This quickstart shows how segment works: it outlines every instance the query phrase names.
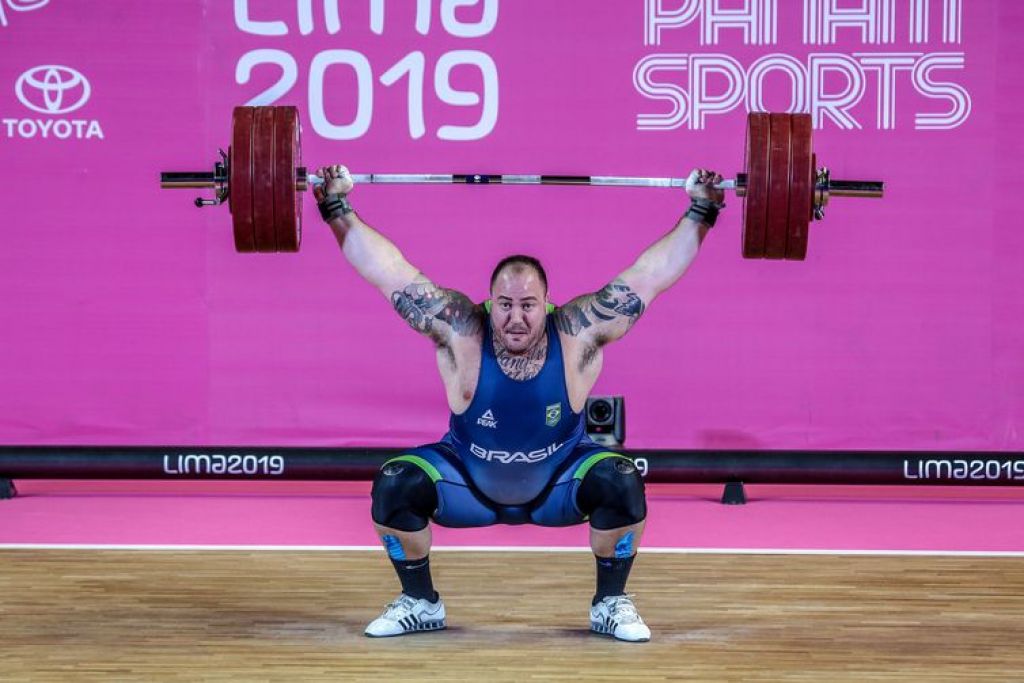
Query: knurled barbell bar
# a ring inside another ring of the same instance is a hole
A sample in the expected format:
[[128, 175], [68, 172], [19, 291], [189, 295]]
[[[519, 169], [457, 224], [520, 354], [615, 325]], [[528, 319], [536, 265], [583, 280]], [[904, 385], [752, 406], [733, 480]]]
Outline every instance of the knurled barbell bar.
[[[302, 167], [300, 131], [297, 107], [289, 106], [237, 107], [233, 110], [231, 144], [211, 172], [161, 172], [161, 188], [208, 188], [216, 191], [213, 199], [195, 198], [198, 207], [228, 203], [232, 217], [236, 249], [240, 252], [297, 252], [301, 241], [301, 192], [324, 181]], [[745, 153], [745, 171], [717, 185], [744, 198], [742, 217], [742, 253], [745, 258], [804, 260], [806, 254], [809, 223], [822, 217], [830, 197], [882, 197], [884, 182], [831, 180], [828, 168], [817, 168], [812, 146], [812, 128], [809, 114], [755, 113], [748, 114]], [[351, 174], [356, 183], [387, 184], [453, 184], [576, 185], [628, 187], [685, 187], [686, 178], [502, 174], [374, 174]]]

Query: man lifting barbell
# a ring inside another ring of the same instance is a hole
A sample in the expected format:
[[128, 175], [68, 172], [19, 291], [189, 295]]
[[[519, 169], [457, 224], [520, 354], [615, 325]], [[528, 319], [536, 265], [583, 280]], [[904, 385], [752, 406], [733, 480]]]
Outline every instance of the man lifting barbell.
[[365, 630], [366, 635], [379, 637], [446, 628], [445, 606], [432, 584], [429, 562], [430, 520], [445, 527], [478, 527], [497, 523], [563, 526], [589, 521], [591, 546], [596, 557], [597, 585], [590, 612], [591, 630], [627, 641], [649, 641], [650, 633], [624, 589], [643, 532], [646, 509], [642, 477], [629, 459], [596, 444], [584, 434], [584, 404], [601, 371], [603, 346], [624, 336], [655, 297], [683, 276], [722, 205], [721, 175], [703, 170], [692, 171], [685, 186], [692, 203], [674, 229], [640, 255], [636, 262], [601, 290], [580, 296], [557, 308], [549, 303], [546, 273], [536, 258], [519, 255], [504, 258], [493, 271], [488, 302], [478, 305], [459, 292], [436, 285], [409, 262], [391, 241], [364, 222], [348, 202], [355, 183], [344, 166], [322, 167], [323, 184], [313, 189], [321, 212], [350, 264], [389, 299], [407, 324], [433, 341], [451, 413], [449, 430], [438, 443], [421, 446], [387, 462], [372, 483], [372, 519], [400, 580], [403, 592]]
[[602, 366], [602, 346], [624, 335], [653, 299], [683, 275], [717, 216], [726, 188], [742, 197], [742, 256], [800, 261], [806, 257], [809, 223], [822, 217], [830, 196], [882, 197], [883, 182], [833, 180], [826, 168], [817, 169], [809, 115], [753, 112], [747, 117], [744, 169], [730, 180], [700, 169], [686, 179], [612, 176], [444, 174], [370, 174], [358, 176], [359, 182], [684, 187], [693, 202], [677, 225], [608, 286], [556, 308], [548, 302], [546, 274], [536, 258], [518, 255], [501, 260], [491, 276], [491, 300], [477, 306], [459, 292], [438, 287], [407, 262], [396, 246], [360, 219], [347, 200], [355, 179], [340, 166], [322, 168], [320, 176], [308, 176], [301, 162], [299, 114], [294, 106], [235, 107], [232, 118], [232, 144], [211, 172], [161, 172], [162, 188], [214, 188], [214, 199], [196, 198], [195, 206], [230, 205], [236, 250], [243, 252], [297, 252], [301, 241], [301, 192], [312, 186], [323, 218], [330, 225], [346, 257], [362, 276], [380, 289], [408, 324], [433, 340], [451, 412], [449, 431], [440, 442], [416, 448], [386, 463], [373, 483], [372, 519], [402, 582], [402, 594], [365, 630], [368, 636], [386, 636], [445, 628], [445, 609], [432, 584], [429, 568], [430, 520], [443, 526], [464, 527], [524, 523], [558, 526], [590, 522], [592, 547], [597, 558], [597, 588], [590, 614], [592, 630], [628, 641], [647, 641], [651, 635], [624, 589], [643, 529], [646, 510], [642, 480], [630, 460], [587, 439], [581, 413]]

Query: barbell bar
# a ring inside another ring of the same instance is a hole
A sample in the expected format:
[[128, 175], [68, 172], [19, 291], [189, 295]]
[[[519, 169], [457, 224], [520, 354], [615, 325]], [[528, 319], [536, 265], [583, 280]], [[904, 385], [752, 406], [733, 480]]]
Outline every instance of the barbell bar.
[[[615, 176], [528, 175], [520, 174], [408, 174], [388, 173], [349, 174], [356, 184], [497, 184], [520, 185], [576, 185], [640, 187], [685, 188], [686, 178], [656, 177]], [[162, 172], [160, 186], [164, 189], [215, 189], [218, 185], [218, 179], [214, 172]], [[878, 198], [883, 196], [884, 183], [876, 181], [847, 181], [834, 179], [829, 182], [831, 196], [846, 197]], [[324, 179], [314, 174], [307, 174], [305, 167], [297, 167], [296, 189], [300, 191], [322, 184]], [[736, 191], [741, 198], [745, 194], [746, 174], [740, 172], [735, 179], [726, 179], [714, 186], [718, 189]], [[213, 205], [215, 200], [206, 200], [203, 205]]]
[[[162, 189], [214, 189], [214, 199], [196, 198], [196, 207], [222, 204], [226, 199], [231, 210], [236, 248], [239, 252], [297, 252], [301, 241], [301, 192], [324, 182], [301, 165], [300, 127], [297, 108], [290, 106], [235, 107], [232, 118], [232, 144], [210, 172], [161, 172]], [[817, 168], [811, 144], [811, 123], [809, 114], [754, 113], [748, 114], [745, 153], [745, 171], [716, 185], [720, 189], [733, 191], [744, 199], [742, 253], [747, 258], [803, 260], [806, 255], [808, 226], [812, 220], [822, 219], [830, 197], [882, 198], [884, 182], [832, 180], [828, 168]], [[381, 184], [572, 185], [579, 186], [684, 188], [686, 178], [520, 174], [425, 174], [371, 173], [350, 175], [357, 184]]]
[[[638, 187], [685, 187], [686, 179], [653, 177], [595, 176], [499, 174], [408, 174], [386, 173], [350, 174], [354, 182], [361, 184], [498, 184], [521, 185], [580, 185]], [[217, 188], [219, 178], [213, 173], [184, 173], [168, 172], [161, 175], [161, 187], [165, 189], [196, 188]], [[306, 168], [299, 166], [296, 170], [296, 188], [301, 191], [321, 184], [325, 181], [319, 176], [306, 173]], [[717, 185], [719, 189], [737, 190], [737, 180], [727, 179]]]
[[[356, 184], [497, 184], [520, 185], [576, 185], [640, 187], [685, 188], [686, 178], [619, 176], [579, 176], [557, 175], [493, 174], [414, 174], [382, 173], [349, 174]], [[218, 187], [218, 177], [212, 172], [162, 172], [160, 186], [164, 189], [213, 189]], [[878, 198], [883, 196], [884, 184], [877, 181], [847, 181], [834, 179], [829, 182], [831, 196]], [[324, 179], [314, 174], [306, 174], [306, 167], [296, 167], [296, 189], [300, 191], [322, 184]], [[741, 198], [745, 194], [746, 174], [740, 172], [735, 179], [726, 179], [714, 186], [719, 189], [736, 191]], [[219, 202], [206, 199], [202, 205], [212, 205]]]

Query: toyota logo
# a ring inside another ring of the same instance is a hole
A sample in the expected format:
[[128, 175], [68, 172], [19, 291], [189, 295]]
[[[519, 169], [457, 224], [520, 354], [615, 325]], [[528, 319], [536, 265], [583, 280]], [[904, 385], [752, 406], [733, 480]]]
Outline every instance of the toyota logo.
[[51, 115], [67, 113], [79, 109], [88, 101], [91, 89], [88, 80], [79, 72], [69, 67], [58, 65], [41, 65], [24, 72], [18, 79], [15, 85], [15, 91], [18, 98], [25, 106], [34, 111]]

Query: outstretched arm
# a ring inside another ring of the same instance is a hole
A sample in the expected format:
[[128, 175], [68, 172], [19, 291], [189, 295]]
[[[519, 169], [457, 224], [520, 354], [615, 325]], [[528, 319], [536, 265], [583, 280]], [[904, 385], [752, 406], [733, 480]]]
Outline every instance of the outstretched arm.
[[[555, 320], [560, 331], [571, 336], [583, 338], [598, 347], [622, 337], [632, 326], [656, 296], [676, 282], [685, 272], [694, 258], [714, 219], [704, 218], [707, 210], [690, 208], [670, 232], [642, 253], [635, 263], [610, 283], [597, 292], [579, 296], [557, 310]], [[687, 180], [687, 192], [694, 202], [706, 207], [721, 204], [725, 193], [713, 186], [721, 181], [722, 177], [716, 173], [699, 169], [692, 172]]]
[[319, 175], [325, 179], [324, 185], [313, 188], [319, 207], [328, 211], [325, 219], [335, 236], [344, 255], [360, 275], [379, 290], [413, 329], [429, 337], [440, 346], [449, 345], [453, 335], [472, 336], [482, 331], [483, 311], [462, 293], [437, 286], [406, 260], [397, 246], [382, 234], [364, 222], [348, 203], [346, 197], [355, 186], [346, 168], [339, 166], [320, 168]]

